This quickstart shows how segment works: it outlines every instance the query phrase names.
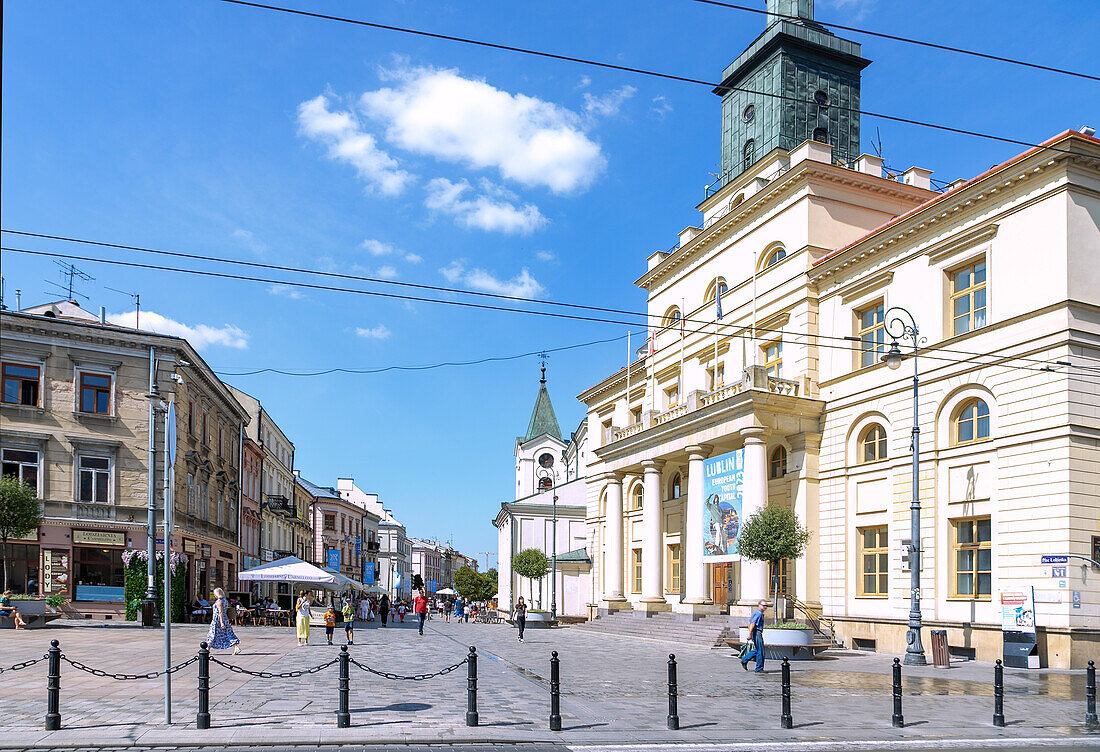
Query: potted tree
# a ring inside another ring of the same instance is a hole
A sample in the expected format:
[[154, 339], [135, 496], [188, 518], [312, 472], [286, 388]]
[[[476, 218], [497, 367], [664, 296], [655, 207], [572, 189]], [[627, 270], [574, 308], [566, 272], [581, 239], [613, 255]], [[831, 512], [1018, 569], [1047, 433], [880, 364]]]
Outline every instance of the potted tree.
[[[739, 538], [739, 549], [742, 556], [752, 560], [767, 562], [776, 570], [782, 559], [794, 560], [802, 557], [811, 535], [791, 509], [770, 504], [749, 517], [742, 527]], [[803, 622], [780, 622], [777, 609], [778, 597], [778, 582], [774, 582], [772, 591], [773, 599], [773, 625], [768, 628], [767, 642], [769, 647], [785, 647], [808, 646], [813, 645], [813, 629]], [[742, 640], [747, 639], [747, 628], [742, 628]]]
[[9, 572], [7, 555], [9, 539], [21, 538], [37, 531], [41, 521], [41, 513], [35, 489], [14, 475], [0, 477], [0, 547], [2, 551], [3, 579], [3, 590], [9, 589]]
[[512, 570], [522, 577], [531, 581], [529, 591], [533, 591], [533, 584], [536, 579], [540, 583], [537, 609], [529, 608], [527, 612], [527, 623], [528, 627], [552, 626], [553, 622], [550, 617], [550, 613], [542, 609], [541, 579], [550, 571], [550, 562], [544, 553], [538, 549], [530, 548], [521, 551], [512, 557]]

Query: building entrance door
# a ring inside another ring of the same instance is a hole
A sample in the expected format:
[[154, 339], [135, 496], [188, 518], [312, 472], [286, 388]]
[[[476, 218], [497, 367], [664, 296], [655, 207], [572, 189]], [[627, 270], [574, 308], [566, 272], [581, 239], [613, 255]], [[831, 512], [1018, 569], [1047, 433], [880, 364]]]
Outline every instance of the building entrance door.
[[713, 587], [712, 599], [715, 605], [724, 607], [728, 605], [729, 581], [731, 574], [732, 566], [728, 563], [712, 564], [712, 569], [713, 575], [712, 579]]

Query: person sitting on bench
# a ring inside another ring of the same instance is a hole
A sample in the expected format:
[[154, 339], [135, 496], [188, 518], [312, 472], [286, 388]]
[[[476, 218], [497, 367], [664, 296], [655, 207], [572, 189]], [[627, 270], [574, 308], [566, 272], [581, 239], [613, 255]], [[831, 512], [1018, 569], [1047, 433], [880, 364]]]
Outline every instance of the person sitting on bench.
[[14, 607], [11, 602], [12, 591], [6, 590], [0, 598], [0, 615], [6, 616], [13, 619], [16, 630], [22, 629], [26, 624], [17, 608]]

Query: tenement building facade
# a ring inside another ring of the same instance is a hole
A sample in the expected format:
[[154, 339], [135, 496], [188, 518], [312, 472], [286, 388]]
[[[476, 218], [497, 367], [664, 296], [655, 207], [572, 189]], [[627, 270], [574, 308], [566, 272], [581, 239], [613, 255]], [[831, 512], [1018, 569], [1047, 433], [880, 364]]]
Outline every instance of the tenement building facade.
[[[858, 109], [859, 46], [838, 39], [812, 20], [812, 2], [771, 2], [802, 18], [775, 20], [724, 78], [733, 87], [768, 68], [782, 79], [790, 69], [806, 105], [779, 107], [774, 117], [757, 120], [772, 106], [765, 81], [732, 115], [753, 128], [730, 129], [723, 109], [724, 182], [698, 206], [702, 222], [681, 232], [678, 248], [653, 254], [636, 284], [647, 292], [651, 332], [642, 356], [582, 393], [591, 432], [586, 473], [588, 547], [595, 569], [594, 592], [602, 607], [742, 615], [776, 588], [831, 625], [838, 641], [898, 654], [904, 651], [911, 596], [909, 562], [914, 398], [919, 431], [920, 601], [925, 628], [946, 629], [951, 650], [987, 661], [1001, 656], [1002, 593], [1032, 592], [1043, 665], [1080, 668], [1099, 643], [1100, 591], [1095, 573], [1079, 558], [1054, 571], [1042, 556], [1092, 556], [1100, 539], [1100, 144], [1088, 131], [1067, 131], [969, 180], [935, 192], [927, 169], [887, 172], [878, 157], [851, 152], [859, 114], [846, 110], [841, 131], [834, 132], [834, 102]], [[742, 522], [769, 504], [788, 506], [813, 534], [804, 556], [772, 566], [739, 557], [736, 539]], [[897, 327], [902, 322], [917, 327], [919, 396], [914, 395], [913, 344]], [[744, 161], [724, 170], [736, 129]], [[899, 371], [882, 362], [896, 341], [903, 357]], [[747, 142], [773, 145], [765, 154]]]

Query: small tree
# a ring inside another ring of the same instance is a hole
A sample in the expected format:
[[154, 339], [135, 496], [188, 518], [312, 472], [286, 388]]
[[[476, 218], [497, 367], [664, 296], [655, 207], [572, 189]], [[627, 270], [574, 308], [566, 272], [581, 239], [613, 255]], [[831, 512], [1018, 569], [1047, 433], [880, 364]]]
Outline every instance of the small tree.
[[468, 566], [464, 566], [453, 573], [453, 584], [454, 588], [459, 595], [466, 599], [478, 599], [482, 586], [482, 578], [480, 574]]
[[538, 549], [528, 548], [516, 554], [512, 559], [512, 568], [515, 573], [532, 581], [532, 589], [534, 580], [540, 580], [540, 587], [538, 603], [541, 610], [541, 579], [549, 572], [550, 562], [544, 553]]
[[4, 590], [9, 589], [9, 577], [7, 555], [7, 546], [9, 539], [20, 538], [38, 530], [41, 520], [41, 514], [35, 489], [12, 474], [0, 478], [0, 546], [3, 550], [2, 561]]
[[490, 569], [480, 575], [482, 580], [480, 592], [478, 596], [479, 600], [489, 601], [497, 595], [498, 589], [498, 573], [496, 569]]
[[[767, 562], [777, 571], [779, 562], [784, 559], [794, 560], [802, 557], [812, 533], [804, 528], [796, 515], [790, 510], [784, 507], [769, 505], [749, 517], [742, 527], [739, 538], [739, 549], [742, 556], [753, 560]], [[778, 591], [778, 580], [773, 589], [773, 608], [777, 609]], [[779, 614], [774, 611], [776, 620]]]
[[414, 573], [412, 579], [412, 589], [415, 591], [423, 591], [425, 586], [424, 581], [421, 574], [417, 573]]

